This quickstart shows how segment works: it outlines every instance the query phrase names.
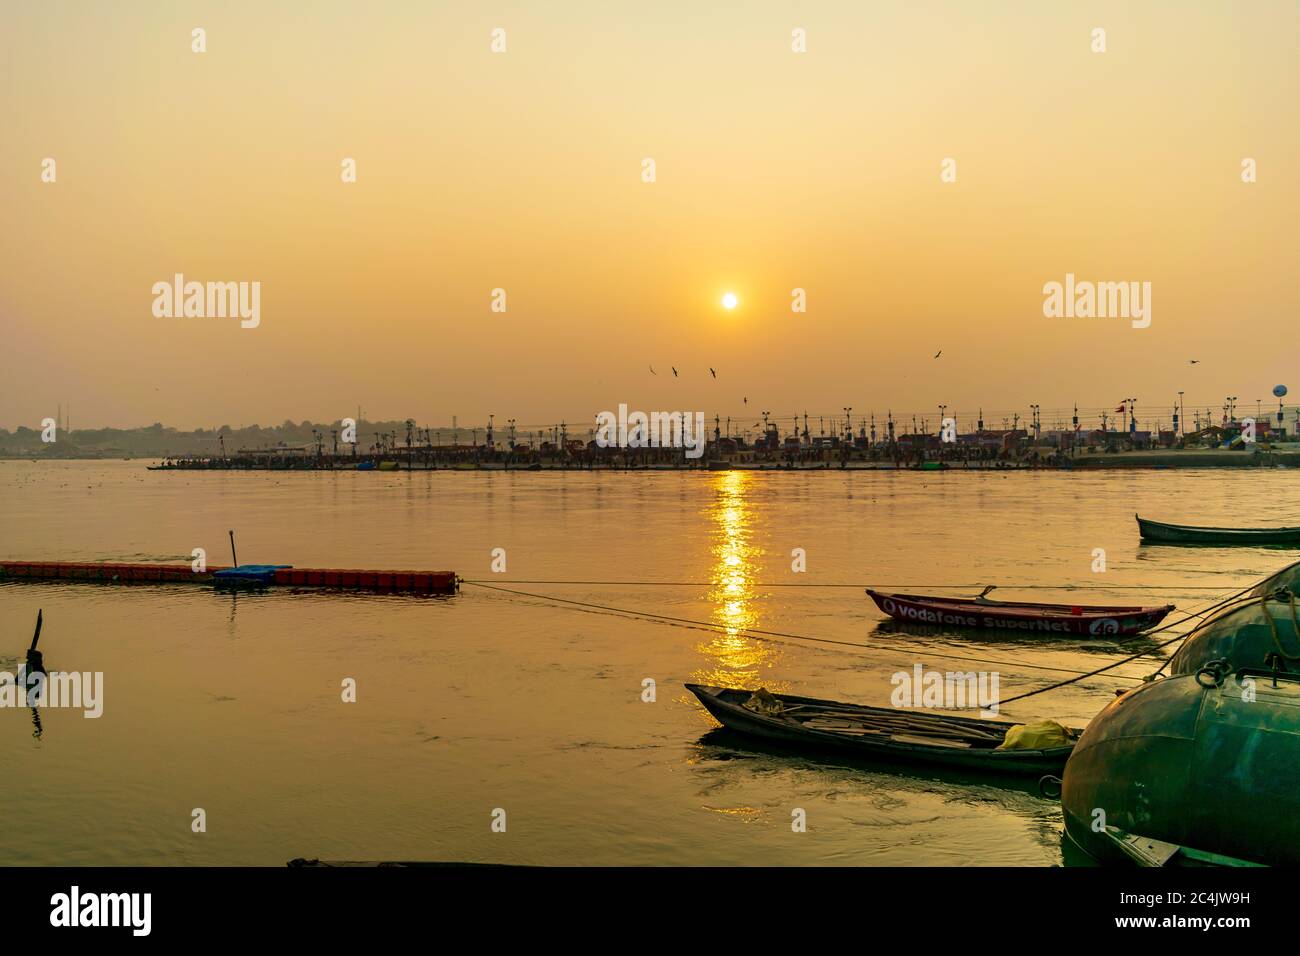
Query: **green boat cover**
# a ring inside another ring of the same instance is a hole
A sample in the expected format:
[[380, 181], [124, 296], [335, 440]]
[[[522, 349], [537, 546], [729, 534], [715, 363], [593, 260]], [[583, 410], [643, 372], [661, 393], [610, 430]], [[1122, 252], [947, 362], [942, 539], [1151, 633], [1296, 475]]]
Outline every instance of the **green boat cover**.
[[1290, 565], [1261, 582], [1251, 593], [1257, 596], [1271, 595], [1282, 587], [1300, 595], [1300, 561]]
[[1169, 669], [1171, 676], [1193, 675], [1211, 661], [1226, 660], [1230, 669], [1253, 668], [1300, 672], [1300, 599], [1293, 605], [1289, 597], [1282, 599], [1261, 597], [1229, 608], [1199, 626], [1191, 632], [1173, 657]]

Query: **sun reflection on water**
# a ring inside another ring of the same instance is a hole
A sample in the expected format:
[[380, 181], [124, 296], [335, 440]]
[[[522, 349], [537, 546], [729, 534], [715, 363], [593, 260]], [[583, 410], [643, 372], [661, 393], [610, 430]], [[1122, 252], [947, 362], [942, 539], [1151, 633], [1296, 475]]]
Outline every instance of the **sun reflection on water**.
[[752, 542], [755, 522], [750, 498], [753, 476], [743, 471], [716, 472], [713, 482], [714, 499], [707, 512], [713, 534], [711, 584], [707, 597], [712, 606], [710, 620], [724, 628], [698, 647], [707, 659], [706, 665], [695, 671], [695, 682], [726, 687], [753, 687], [763, 683], [763, 675], [779, 656], [779, 646], [750, 637], [743, 630], [760, 626], [758, 596], [753, 585], [763, 550]]

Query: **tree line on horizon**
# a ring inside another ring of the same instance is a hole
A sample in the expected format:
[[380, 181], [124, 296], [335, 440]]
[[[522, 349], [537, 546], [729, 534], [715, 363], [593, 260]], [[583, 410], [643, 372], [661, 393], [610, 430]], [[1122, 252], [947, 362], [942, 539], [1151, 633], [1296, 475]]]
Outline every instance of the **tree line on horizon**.
[[[318, 432], [327, 452], [333, 447], [332, 430], [341, 430], [341, 422], [323, 423], [286, 421], [276, 426], [247, 425], [236, 428], [227, 424], [214, 428], [179, 429], [156, 422], [151, 425], [132, 428], [92, 428], [56, 431], [54, 442], [43, 441], [41, 427], [18, 426], [15, 430], [0, 428], [0, 458], [155, 457], [219, 454], [223, 439], [226, 452], [231, 455], [240, 448], [254, 448], [280, 444], [292, 446], [314, 446]], [[376, 432], [394, 433], [404, 442], [406, 421], [363, 421], [358, 430], [358, 443], [363, 450], [372, 443]], [[433, 432], [450, 435], [453, 430], [444, 427]], [[471, 429], [460, 428], [463, 436]]]

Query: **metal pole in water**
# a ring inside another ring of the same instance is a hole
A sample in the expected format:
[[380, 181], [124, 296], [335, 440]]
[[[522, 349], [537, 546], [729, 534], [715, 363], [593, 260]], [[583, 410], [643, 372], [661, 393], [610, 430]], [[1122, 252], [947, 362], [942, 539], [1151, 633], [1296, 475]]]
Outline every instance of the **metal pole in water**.
[[38, 608], [38, 616], [35, 628], [35, 632], [30, 646], [26, 653], [26, 660], [24, 682], [24, 694], [30, 690], [31, 685], [26, 676], [33, 673], [46, 674], [43, 662], [43, 654], [37, 648], [43, 621], [43, 611]]
[[30, 646], [29, 651], [36, 651], [43, 624], [43, 610], [38, 608], [38, 616], [35, 628], [33, 639]]
[[239, 566], [236, 555], [235, 543], [233, 530], [230, 530], [229, 533], [231, 545], [233, 566], [237, 567]]

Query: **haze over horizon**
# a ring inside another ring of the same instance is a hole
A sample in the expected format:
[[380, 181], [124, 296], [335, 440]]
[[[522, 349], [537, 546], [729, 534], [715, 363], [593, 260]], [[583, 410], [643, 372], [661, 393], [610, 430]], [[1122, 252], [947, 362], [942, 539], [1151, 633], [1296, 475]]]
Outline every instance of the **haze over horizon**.
[[[1061, 3], [745, 4], [742, 13], [672, 0], [649, 8], [573, 2], [562, 8], [395, 3], [381, 7], [181, 3], [155, 9], [46, 4], [0, 12], [0, 203], [6, 214], [0, 237], [0, 427], [33, 426], [71, 403], [74, 429], [160, 422], [182, 428], [355, 416], [469, 426], [495, 415], [541, 424], [628, 406], [752, 415], [934, 409], [1014, 409], [1112, 405], [1136, 395], [1140, 410], [1238, 398], [1243, 411], [1290, 379], [1288, 352], [1299, 296], [1294, 282], [1300, 133], [1291, 117], [1300, 89], [1293, 53], [1300, 15], [1296, 4]], [[1044, 318], [1043, 285], [1070, 275], [1086, 281], [1152, 283], [1152, 325], [1140, 330], [1124, 318]], [[194, 282], [261, 282], [261, 324], [244, 330], [234, 318], [155, 318], [152, 287], [180, 273]], [[793, 288], [806, 289], [807, 312], [791, 313]], [[791, 51], [793, 29], [807, 30], [807, 53]], [[341, 182], [343, 159], [356, 159], [357, 182]], [[191, 52], [193, 28], [206, 30], [206, 53]], [[495, 288], [507, 290], [507, 312], [490, 311]], [[507, 52], [491, 52], [493, 29], [506, 30]], [[57, 181], [42, 182], [43, 159], [57, 160]], [[1106, 52], [1090, 50], [1095, 27], [1106, 29]], [[1257, 162], [1258, 182], [1241, 181], [1245, 158]], [[956, 160], [956, 182], [940, 180], [944, 159]], [[656, 181], [642, 182], [643, 159], [654, 158]]]

